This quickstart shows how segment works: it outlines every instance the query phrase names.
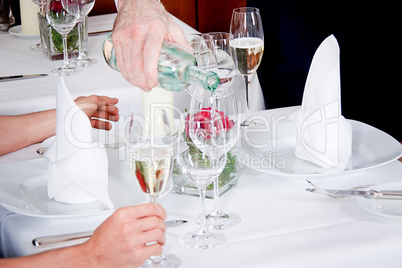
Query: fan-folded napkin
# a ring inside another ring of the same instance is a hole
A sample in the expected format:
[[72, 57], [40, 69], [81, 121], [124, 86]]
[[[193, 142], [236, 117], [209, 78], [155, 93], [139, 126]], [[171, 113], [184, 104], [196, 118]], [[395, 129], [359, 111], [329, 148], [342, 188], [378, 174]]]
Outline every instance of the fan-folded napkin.
[[92, 129], [90, 121], [86, 114], [79, 108], [73, 100], [64, 82], [63, 78], [60, 78], [57, 87], [57, 95], [56, 99], [57, 109], [56, 138], [44, 155], [49, 160], [48, 181], [48, 197], [62, 203], [73, 204], [81, 204], [98, 201], [108, 208], [114, 208], [109, 196], [108, 189], [108, 162], [106, 152], [104, 146], [92, 140]]
[[331, 35], [324, 40], [318, 48], [314, 56], [310, 67], [305, 86], [301, 108], [294, 115], [294, 120], [296, 127], [297, 136], [295, 153], [296, 157], [313, 163], [327, 169], [344, 170], [352, 153], [352, 129], [350, 124], [341, 114], [340, 77], [339, 47], [335, 37]]

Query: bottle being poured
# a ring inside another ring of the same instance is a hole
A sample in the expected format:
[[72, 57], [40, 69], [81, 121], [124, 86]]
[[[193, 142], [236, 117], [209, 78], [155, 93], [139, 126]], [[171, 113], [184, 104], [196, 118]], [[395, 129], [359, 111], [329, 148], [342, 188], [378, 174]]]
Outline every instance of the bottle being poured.
[[[186, 88], [190, 85], [200, 86], [207, 90], [214, 92], [219, 84], [219, 77], [215, 72], [204, 70], [198, 67], [197, 66], [197, 62], [194, 56], [184, 47], [168, 41], [164, 41], [160, 52], [158, 66], [158, 85], [168, 91], [180, 91]], [[117, 63], [111, 35], [111, 32], [106, 38], [103, 44], [103, 53], [105, 60], [112, 69], [120, 71]]]

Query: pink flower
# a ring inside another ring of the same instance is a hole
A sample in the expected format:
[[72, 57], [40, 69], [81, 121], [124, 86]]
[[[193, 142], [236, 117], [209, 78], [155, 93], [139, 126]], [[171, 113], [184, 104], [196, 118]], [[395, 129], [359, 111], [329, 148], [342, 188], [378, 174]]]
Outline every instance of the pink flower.
[[[225, 132], [231, 130], [235, 123], [221, 111], [215, 110], [215, 115], [219, 115], [221, 120], [222, 124], [220, 124], [216, 121], [212, 121], [212, 115], [213, 115], [211, 106], [208, 108], [202, 108], [200, 112], [196, 113], [193, 117], [193, 122], [200, 126], [197, 130], [204, 130], [204, 132], [207, 136], [208, 139], [214, 130], [218, 135], [222, 130]], [[189, 121], [190, 115], [187, 115], [186, 120], [187, 121], [185, 127], [187, 136], [189, 137]], [[214, 126], [212, 126], [212, 122], [214, 122]]]

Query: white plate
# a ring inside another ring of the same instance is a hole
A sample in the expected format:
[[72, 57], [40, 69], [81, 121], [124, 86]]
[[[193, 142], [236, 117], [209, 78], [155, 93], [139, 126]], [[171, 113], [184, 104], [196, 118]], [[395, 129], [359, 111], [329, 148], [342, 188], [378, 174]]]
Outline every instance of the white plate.
[[[356, 201], [359, 206], [367, 211], [376, 215], [383, 216], [396, 219], [402, 219], [402, 200], [378, 199], [369, 199], [361, 197], [356, 197]], [[372, 186], [371, 185], [370, 189], [381, 190], [402, 190], [402, 182], [397, 182], [395, 183], [388, 183]]]
[[[65, 204], [53, 200], [49, 200], [47, 194], [47, 171], [48, 163], [44, 158], [18, 162], [0, 168], [0, 204], [7, 209], [16, 213], [29, 216], [40, 217], [70, 217], [109, 214], [115, 210], [104, 207], [99, 201], [86, 204], [76, 205]], [[109, 161], [109, 194], [112, 202], [116, 209], [121, 207], [148, 202], [146, 198], [136, 183], [131, 177], [127, 161], [118, 161], [118, 154], [123, 152], [119, 150], [107, 150]], [[173, 185], [171, 179], [163, 195], [169, 193]]]
[[9, 33], [19, 38], [24, 39], [39, 39], [39, 34], [23, 34], [21, 33], [22, 29], [22, 27], [21, 25], [17, 25], [17, 26], [12, 27], [9, 29]]
[[399, 158], [402, 154], [402, 145], [390, 135], [371, 126], [354, 120], [347, 120], [351, 123], [353, 132], [352, 141], [352, 156], [345, 171], [336, 171], [322, 168], [309, 162], [299, 159], [295, 157], [296, 131], [293, 122], [289, 121], [280, 121], [275, 127], [273, 126], [267, 131], [263, 132], [256, 129], [248, 132], [247, 136], [243, 134], [240, 152], [240, 163], [252, 169], [271, 174], [302, 177], [311, 176], [319, 176], [331, 174], [351, 172], [371, 168], [388, 163]]

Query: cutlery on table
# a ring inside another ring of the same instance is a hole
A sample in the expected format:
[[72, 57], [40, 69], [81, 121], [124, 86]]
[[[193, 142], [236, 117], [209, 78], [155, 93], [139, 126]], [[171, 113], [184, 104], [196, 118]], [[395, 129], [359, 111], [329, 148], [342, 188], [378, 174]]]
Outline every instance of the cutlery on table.
[[20, 75], [4, 76], [0, 77], [0, 81], [12, 81], [17, 80], [28, 79], [42, 77], [46, 77], [49, 75], [47, 74], [31, 74], [27, 75]]
[[396, 190], [377, 190], [373, 189], [365, 190], [359, 190], [359, 188], [367, 188], [373, 185], [367, 186], [360, 186], [347, 190], [323, 189], [322, 189], [315, 186], [311, 181], [307, 180], [307, 182], [313, 186], [313, 188], [306, 188], [306, 191], [315, 193], [324, 194], [334, 198], [341, 198], [346, 197], [357, 196], [365, 198], [378, 199], [402, 199], [402, 191]]
[[[44, 237], [39, 237], [32, 240], [32, 244], [37, 247], [41, 247], [48, 246], [65, 243], [69, 242], [73, 242], [82, 243], [86, 241], [90, 238], [92, 237], [93, 231], [89, 231], [87, 232], [82, 232], [74, 233], [59, 235]], [[187, 223], [187, 221], [185, 220], [171, 220], [164, 223], [166, 223], [166, 227], [172, 227]]]

